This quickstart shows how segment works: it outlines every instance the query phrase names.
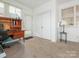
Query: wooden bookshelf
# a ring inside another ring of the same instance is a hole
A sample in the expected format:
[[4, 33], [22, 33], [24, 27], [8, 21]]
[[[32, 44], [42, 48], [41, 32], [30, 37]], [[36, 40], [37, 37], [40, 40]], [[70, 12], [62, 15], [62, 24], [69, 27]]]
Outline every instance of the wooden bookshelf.
[[15, 39], [18, 38], [23, 38], [24, 36], [24, 31], [20, 28], [22, 28], [22, 24], [21, 26], [22, 22], [21, 24], [22, 20], [21, 19], [17, 19], [5, 17], [0, 17], [0, 23], [4, 25], [4, 29], [2, 30], [8, 30], [8, 35]]

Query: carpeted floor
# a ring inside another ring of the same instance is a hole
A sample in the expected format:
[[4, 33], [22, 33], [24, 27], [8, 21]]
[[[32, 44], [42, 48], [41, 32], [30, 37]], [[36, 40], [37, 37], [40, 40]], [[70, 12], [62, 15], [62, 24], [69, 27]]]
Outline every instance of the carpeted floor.
[[68, 42], [66, 45], [64, 42], [60, 43], [61, 42], [54, 43], [49, 40], [43, 39], [36, 37], [25, 41], [24, 45], [23, 45], [19, 43], [13, 44], [15, 45], [10, 48], [6, 48], [5, 51], [7, 55], [7, 58], [78, 58], [79, 56], [79, 43]]

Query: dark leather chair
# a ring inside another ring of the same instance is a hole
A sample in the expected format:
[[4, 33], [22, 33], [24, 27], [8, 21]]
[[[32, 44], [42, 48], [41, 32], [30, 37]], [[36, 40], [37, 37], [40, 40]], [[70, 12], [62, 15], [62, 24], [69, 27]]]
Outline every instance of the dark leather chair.
[[0, 40], [3, 41], [9, 38], [9, 34], [8, 36], [7, 31], [1, 30], [0, 31]]
[[2, 45], [2, 47], [8, 47], [10, 46], [6, 46], [5, 44], [2, 43], [9, 38], [9, 34], [8, 36], [7, 31], [3, 30], [0, 30], [0, 45]]

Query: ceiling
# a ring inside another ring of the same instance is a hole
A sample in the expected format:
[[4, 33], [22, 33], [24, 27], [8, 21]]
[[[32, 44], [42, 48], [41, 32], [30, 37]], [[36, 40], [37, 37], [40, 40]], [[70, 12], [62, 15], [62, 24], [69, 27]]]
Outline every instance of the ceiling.
[[[15, 0], [18, 2], [31, 8], [34, 8], [46, 2], [51, 1], [49, 0]], [[73, 1], [71, 0], [57, 0], [59, 4], [70, 1]]]
[[73, 0], [57, 0], [59, 4], [61, 4], [66, 2], [75, 1]]
[[20, 3], [26, 5], [31, 8], [34, 8], [46, 2], [51, 1], [49, 0], [16, 0]]

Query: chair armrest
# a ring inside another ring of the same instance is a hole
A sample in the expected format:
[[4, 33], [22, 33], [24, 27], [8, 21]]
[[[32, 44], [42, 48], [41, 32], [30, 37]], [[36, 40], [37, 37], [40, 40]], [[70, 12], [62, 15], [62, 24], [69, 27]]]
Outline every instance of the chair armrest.
[[0, 45], [2, 42], [2, 36], [0, 36]]

